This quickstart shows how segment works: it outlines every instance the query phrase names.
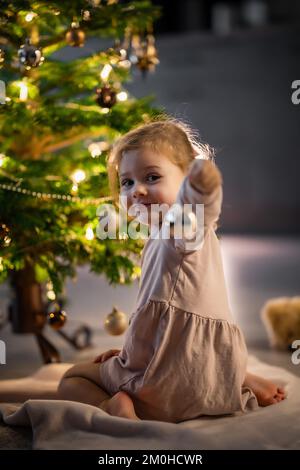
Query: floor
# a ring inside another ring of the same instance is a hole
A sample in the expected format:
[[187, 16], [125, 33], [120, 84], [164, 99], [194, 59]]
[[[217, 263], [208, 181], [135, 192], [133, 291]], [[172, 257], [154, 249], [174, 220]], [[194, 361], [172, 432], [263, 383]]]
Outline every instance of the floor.
[[[294, 365], [291, 360], [291, 351], [275, 351], [270, 348], [266, 333], [260, 318], [261, 308], [267, 299], [275, 297], [300, 295], [300, 238], [281, 238], [234, 236], [223, 235], [220, 239], [229, 298], [233, 314], [245, 335], [249, 352], [265, 362], [285, 368], [300, 376], [300, 365]], [[63, 362], [76, 362], [92, 358], [102, 351], [112, 348], [121, 348], [124, 336], [111, 336], [104, 330], [103, 323], [106, 316], [112, 309], [114, 305], [128, 314], [133, 311], [138, 288], [137, 280], [130, 286], [110, 286], [105, 279], [89, 273], [88, 267], [78, 269], [77, 282], [67, 282], [68, 305], [65, 307], [69, 317], [65, 327], [66, 332], [71, 332], [79, 325], [85, 323], [92, 327], [93, 333], [93, 346], [80, 352], [73, 349], [48, 326], [46, 330], [46, 335], [60, 351]], [[36, 370], [42, 362], [35, 340], [31, 335], [18, 335], [11, 333], [11, 324], [5, 324], [0, 331], [0, 339], [6, 342], [6, 364], [0, 365], [0, 379], [25, 376]], [[0, 318], [5, 317], [9, 298], [11, 294], [7, 285], [1, 285], [0, 290]]]

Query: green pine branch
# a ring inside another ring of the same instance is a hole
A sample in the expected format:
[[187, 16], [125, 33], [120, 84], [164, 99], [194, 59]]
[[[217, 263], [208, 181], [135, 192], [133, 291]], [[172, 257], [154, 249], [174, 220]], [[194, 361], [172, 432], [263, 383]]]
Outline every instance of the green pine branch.
[[[109, 6], [104, 0], [95, 8], [87, 0], [55, 1], [15, 1], [1, 0], [0, 21], [0, 48], [5, 51], [4, 65], [0, 72], [0, 79], [4, 80], [9, 101], [0, 106], [0, 185], [15, 184], [33, 193], [42, 193], [71, 196], [73, 183], [71, 176], [78, 167], [86, 173], [86, 179], [79, 184], [76, 194], [79, 198], [109, 197], [109, 192], [106, 166], [108, 153], [104, 151], [96, 158], [92, 158], [88, 150], [89, 143], [103, 139], [110, 147], [115, 139], [138, 124], [161, 114], [162, 110], [153, 106], [153, 95], [139, 100], [130, 96], [127, 101], [118, 103], [105, 115], [95, 100], [95, 89], [104, 85], [99, 75], [103, 66], [109, 63], [115, 53], [111, 50], [98, 50], [74, 60], [58, 60], [57, 53], [64, 55], [66, 44], [65, 35], [72, 22], [78, 20], [87, 38], [96, 37], [110, 38], [112, 47], [116, 38], [121, 39], [130, 31], [142, 34], [150, 31], [153, 23], [159, 14], [159, 8], [153, 7], [150, 1], [120, 1]], [[87, 227], [92, 228], [95, 234], [97, 225], [96, 206], [80, 201], [45, 199], [0, 188], [0, 282], [6, 280], [12, 272], [22, 269], [27, 264], [33, 264], [38, 282], [51, 281], [57, 294], [62, 291], [66, 277], [75, 275], [77, 265], [89, 264], [92, 272], [105, 274], [110, 283], [130, 283], [139, 273], [138, 258], [144, 240], [118, 239], [87, 239], [86, 234]], [[42, 66], [26, 71], [20, 68], [17, 56], [18, 50], [27, 37], [35, 37], [39, 37], [38, 47], [42, 47], [45, 59]], [[110, 85], [119, 88], [131, 79], [131, 72], [115, 64], [110, 75]], [[28, 98], [22, 102], [20, 98], [20, 81], [28, 85]], [[90, 10], [91, 21], [82, 21], [81, 10]], [[26, 21], [26, 15], [31, 11], [35, 14], [31, 21]]]

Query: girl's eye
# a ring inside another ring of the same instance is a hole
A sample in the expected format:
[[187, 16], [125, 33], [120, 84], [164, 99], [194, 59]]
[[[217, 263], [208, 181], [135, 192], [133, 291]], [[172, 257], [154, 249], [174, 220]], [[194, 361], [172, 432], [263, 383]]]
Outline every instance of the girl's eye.
[[153, 178], [155, 179], [151, 181], [155, 181], [155, 180], [160, 178], [160, 176], [156, 175], [149, 175], [148, 178]]
[[[148, 175], [147, 178], [148, 181], [153, 182], [160, 178], [160, 176], [156, 175]], [[123, 187], [128, 187], [132, 184], [132, 180], [127, 179], [123, 181], [122, 180], [121, 185]]]
[[127, 187], [127, 184], [125, 184], [131, 182], [131, 180], [124, 180], [123, 182], [122, 180], [121, 186], [123, 186]]

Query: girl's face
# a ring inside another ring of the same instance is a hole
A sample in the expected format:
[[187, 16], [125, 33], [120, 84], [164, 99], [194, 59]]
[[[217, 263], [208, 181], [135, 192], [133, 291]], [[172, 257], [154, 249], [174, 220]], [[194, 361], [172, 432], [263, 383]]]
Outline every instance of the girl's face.
[[148, 211], [149, 223], [151, 223], [151, 204], [166, 204], [170, 207], [175, 203], [176, 197], [183, 179], [186, 174], [166, 156], [162, 154], [156, 154], [153, 150], [146, 148], [124, 151], [122, 157], [119, 167], [120, 195], [123, 199], [126, 195], [127, 209], [136, 204], [142, 204], [146, 206]]

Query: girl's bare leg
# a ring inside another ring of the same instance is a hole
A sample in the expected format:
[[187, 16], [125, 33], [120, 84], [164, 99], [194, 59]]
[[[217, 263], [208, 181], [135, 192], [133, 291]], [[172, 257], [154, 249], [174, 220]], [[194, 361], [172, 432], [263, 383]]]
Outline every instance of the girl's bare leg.
[[278, 403], [287, 397], [286, 396], [284, 389], [275, 384], [269, 380], [263, 378], [253, 374], [247, 372], [244, 383], [243, 385], [248, 387], [252, 389], [257, 398], [258, 404], [261, 406], [266, 406]]
[[105, 392], [100, 386], [100, 368], [98, 364], [86, 362], [77, 364], [72, 367], [65, 373], [58, 386], [58, 398], [65, 400], [76, 401], [89, 404], [100, 408], [109, 414], [116, 416], [130, 419], [139, 420], [135, 412], [132, 400], [126, 392], [121, 391], [117, 393], [112, 397]]

